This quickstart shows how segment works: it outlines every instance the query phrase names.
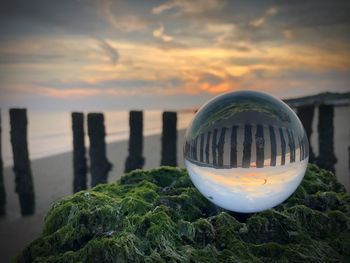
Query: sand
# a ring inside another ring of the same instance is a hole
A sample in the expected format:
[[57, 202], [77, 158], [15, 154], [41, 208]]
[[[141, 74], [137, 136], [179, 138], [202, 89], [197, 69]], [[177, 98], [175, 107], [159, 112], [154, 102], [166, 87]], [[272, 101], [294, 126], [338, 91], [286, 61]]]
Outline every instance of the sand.
[[[14, 174], [11, 167], [4, 168], [4, 176], [7, 199], [7, 216], [0, 219], [0, 262], [8, 262], [30, 242], [38, 236], [42, 230], [44, 217], [50, 206], [56, 200], [67, 195], [72, 194], [73, 180], [72, 153], [68, 152], [40, 159], [33, 160], [31, 164], [34, 181], [34, 185], [36, 198], [36, 213], [32, 216], [22, 217], [20, 213], [20, 209], [17, 195], [14, 191]], [[127, 157], [128, 141], [121, 141], [119, 142], [111, 143], [107, 145], [107, 155], [109, 159], [113, 164], [113, 169], [109, 174], [109, 182], [115, 182], [123, 174], [125, 158]], [[144, 138], [144, 156], [146, 160], [144, 168], [147, 169], [158, 167], [160, 163], [161, 142], [160, 135], [151, 135]], [[178, 132], [178, 166], [184, 167], [182, 155], [182, 149], [184, 130]]]

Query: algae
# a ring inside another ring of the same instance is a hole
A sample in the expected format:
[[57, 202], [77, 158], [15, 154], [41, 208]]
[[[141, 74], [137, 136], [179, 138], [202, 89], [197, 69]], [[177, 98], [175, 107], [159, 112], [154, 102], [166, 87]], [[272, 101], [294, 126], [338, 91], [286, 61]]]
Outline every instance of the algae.
[[90, 190], [80, 192], [62, 199], [53, 204], [45, 219], [43, 233], [18, 255], [14, 262], [178, 262], [350, 262], [350, 197], [332, 173], [321, 169], [314, 165], [309, 165], [303, 181], [295, 193], [287, 200], [275, 208], [243, 217], [215, 206], [202, 196], [193, 186], [186, 171], [178, 168], [164, 167], [148, 171], [138, 170], [126, 174], [115, 184], [101, 184]]

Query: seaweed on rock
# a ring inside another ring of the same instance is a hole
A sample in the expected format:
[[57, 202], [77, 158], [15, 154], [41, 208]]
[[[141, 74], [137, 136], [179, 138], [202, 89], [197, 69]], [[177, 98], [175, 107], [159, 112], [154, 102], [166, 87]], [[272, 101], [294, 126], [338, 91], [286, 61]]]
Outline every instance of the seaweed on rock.
[[149, 171], [137, 170], [124, 175], [117, 183], [99, 185], [90, 190], [80, 192], [62, 199], [54, 204], [45, 219], [44, 229], [40, 237], [32, 242], [14, 261], [17, 262], [202, 262], [350, 262], [350, 197], [342, 185], [338, 183], [334, 175], [313, 165], [309, 166], [303, 181], [295, 193], [287, 201], [272, 209], [250, 215], [246, 222], [239, 222], [232, 213], [217, 207], [204, 198], [193, 186], [185, 170], [177, 168], [163, 167]]

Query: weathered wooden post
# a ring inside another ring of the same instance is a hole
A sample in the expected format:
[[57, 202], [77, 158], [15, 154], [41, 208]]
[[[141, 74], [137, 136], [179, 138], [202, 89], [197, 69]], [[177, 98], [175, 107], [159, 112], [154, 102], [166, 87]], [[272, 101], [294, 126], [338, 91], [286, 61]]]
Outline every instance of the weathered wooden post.
[[125, 163], [125, 173], [136, 169], [140, 169], [143, 167], [145, 159], [142, 155], [143, 153], [143, 111], [130, 111], [129, 116], [130, 133], [129, 140], [129, 145], [128, 149], [129, 153]]
[[88, 133], [90, 144], [90, 150], [89, 148], [90, 161], [91, 185], [92, 187], [98, 184], [106, 183], [108, 178], [108, 173], [112, 168], [112, 164], [108, 160], [106, 154], [105, 134], [104, 117], [103, 113], [88, 113]]
[[162, 140], [161, 157], [161, 165], [164, 166], [177, 166], [177, 113], [175, 112], [163, 112], [162, 119], [162, 135], [161, 142]]
[[319, 142], [319, 155], [316, 160], [317, 165], [325, 169], [330, 171], [335, 172], [335, 165], [337, 161], [334, 152], [334, 125], [333, 121], [334, 115], [334, 105], [320, 105], [319, 108], [318, 132], [319, 136], [318, 140]]
[[80, 112], [73, 112], [71, 116], [72, 116], [72, 121], [73, 143], [73, 167], [74, 171], [73, 188], [73, 193], [83, 190], [87, 188], [87, 162], [86, 157], [85, 142], [84, 137], [85, 139], [84, 124], [84, 114]]
[[35, 200], [34, 187], [30, 165], [29, 155], [28, 151], [27, 134], [27, 114], [26, 109], [10, 109], [10, 112], [11, 140], [13, 155], [14, 166], [13, 168], [15, 175], [15, 191], [18, 193], [22, 215], [30, 215], [34, 213], [35, 207]]
[[3, 168], [2, 151], [2, 135], [1, 116], [1, 108], [0, 110], [0, 216], [2, 216], [6, 214], [6, 195], [4, 181], [3, 172]]
[[314, 115], [314, 105], [304, 105], [306, 106], [301, 106], [297, 108], [297, 112], [298, 116], [302, 123], [304, 127], [309, 143], [309, 161], [310, 163], [314, 163], [315, 159], [315, 156], [312, 148], [311, 141], [312, 130], [312, 126]]

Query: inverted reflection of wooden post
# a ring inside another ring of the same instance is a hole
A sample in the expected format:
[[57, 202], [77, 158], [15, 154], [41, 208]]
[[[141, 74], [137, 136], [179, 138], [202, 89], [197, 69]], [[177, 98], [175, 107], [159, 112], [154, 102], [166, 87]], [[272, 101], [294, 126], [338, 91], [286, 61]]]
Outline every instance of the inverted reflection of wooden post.
[[303, 137], [302, 136], [301, 141], [302, 157], [301, 161], [302, 160], [306, 159], [309, 154], [308, 150], [305, 146], [305, 141], [303, 141], [307, 139]]
[[275, 131], [273, 126], [269, 126], [270, 139], [271, 149], [270, 162], [270, 166], [276, 166], [277, 148], [276, 140], [276, 136]]
[[218, 167], [221, 168], [223, 167], [223, 159], [224, 151], [225, 137], [226, 129], [227, 128], [223, 127], [220, 134], [218, 143], [217, 147], [218, 155]]
[[261, 168], [264, 167], [264, 139], [263, 126], [259, 124], [258, 123], [255, 137], [256, 141], [256, 166], [257, 168]]
[[0, 216], [2, 216], [6, 214], [6, 195], [4, 181], [3, 172], [3, 168], [2, 151], [2, 136], [1, 117], [1, 108], [0, 110]]
[[126, 160], [125, 165], [125, 172], [129, 172], [136, 169], [140, 169], [144, 166], [143, 147], [143, 111], [130, 111], [129, 116], [129, 120], [130, 130], [128, 150], [129, 154]]
[[252, 127], [250, 124], [246, 124], [245, 127], [244, 133], [243, 152], [242, 167], [245, 168], [249, 168], [250, 166], [251, 161], [252, 135]]
[[200, 139], [200, 162], [203, 162], [204, 158], [204, 135], [202, 132]]
[[190, 153], [190, 157], [193, 161], [194, 156], [193, 153], [193, 140], [190, 140], [189, 145]]
[[330, 171], [335, 172], [335, 165], [337, 161], [334, 152], [334, 125], [333, 121], [334, 115], [334, 105], [320, 105], [319, 108], [318, 135], [319, 133], [319, 155], [317, 159], [317, 164], [322, 168]]
[[185, 146], [185, 154], [186, 158], [190, 158], [190, 148], [188, 144], [188, 141], [186, 141]]
[[161, 165], [172, 166], [177, 166], [177, 113], [175, 112], [163, 112], [162, 119], [163, 120], [162, 125], [162, 137], [161, 142], [162, 140], [161, 157]]
[[14, 165], [13, 169], [15, 173], [15, 178], [16, 192], [18, 193], [20, 202], [21, 210], [22, 215], [30, 215], [34, 213], [35, 207], [35, 201], [34, 188], [28, 150], [27, 135], [27, 113], [26, 109], [10, 109], [11, 141], [13, 153], [13, 157]]
[[210, 162], [210, 158], [209, 160], [210, 152], [210, 142], [211, 132], [209, 131], [207, 135], [206, 145], [205, 149], [205, 153], [206, 159], [205, 161], [208, 165]]
[[230, 149], [230, 167], [236, 168], [237, 166], [237, 132], [238, 126], [234, 126], [236, 125], [232, 126], [230, 140], [231, 138]]
[[217, 165], [217, 136], [218, 130], [216, 129], [214, 129], [212, 143], [212, 150], [213, 162], [213, 166], [216, 167]]
[[294, 137], [292, 131], [289, 129], [287, 129], [288, 142], [290, 151], [290, 163], [296, 162], [295, 161], [295, 146]]
[[300, 156], [300, 161], [302, 161], [303, 160], [304, 152], [302, 141], [303, 140], [299, 138], [299, 142]]
[[[306, 106], [301, 106], [297, 108], [297, 112], [298, 116], [301, 121], [303, 125], [309, 142], [311, 141], [310, 139], [313, 131], [312, 130], [312, 126], [314, 115], [314, 105], [304, 105]], [[313, 163], [315, 161], [315, 157], [313, 151], [311, 143], [309, 145], [309, 162]]]
[[84, 114], [80, 112], [73, 112], [71, 116], [72, 116], [72, 121], [73, 143], [73, 168], [74, 172], [73, 187], [73, 193], [83, 190], [87, 188], [87, 166], [85, 144], [84, 139], [85, 135], [84, 130]]
[[193, 141], [193, 159], [197, 161], [198, 160], [197, 155], [197, 136]]
[[89, 154], [90, 156], [90, 162], [91, 184], [92, 188], [98, 184], [106, 183], [108, 178], [108, 172], [112, 169], [112, 164], [108, 160], [106, 154], [105, 132], [104, 119], [104, 115], [101, 113], [89, 113], [87, 117], [88, 129], [88, 133], [90, 144]]
[[281, 165], [285, 165], [285, 161], [286, 149], [286, 144], [284, 136], [283, 129], [281, 128], [279, 128], [279, 131], [281, 143]]

